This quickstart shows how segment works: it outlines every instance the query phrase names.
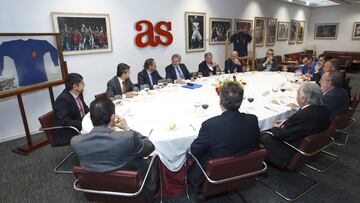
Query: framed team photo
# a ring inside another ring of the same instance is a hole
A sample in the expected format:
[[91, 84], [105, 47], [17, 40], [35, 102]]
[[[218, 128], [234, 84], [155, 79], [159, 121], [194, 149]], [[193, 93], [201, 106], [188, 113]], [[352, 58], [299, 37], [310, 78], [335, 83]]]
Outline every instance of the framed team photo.
[[315, 24], [315, 31], [314, 38], [317, 39], [336, 39], [338, 31], [339, 23], [323, 23], [319, 24]]
[[226, 35], [230, 29], [231, 31], [232, 29], [232, 19], [218, 18], [210, 18], [209, 21], [210, 27], [209, 25], [210, 40], [209, 44], [224, 44], [226, 40]]
[[277, 35], [277, 40], [280, 41], [284, 41], [288, 40], [289, 26], [289, 22], [280, 21], [278, 22]]
[[88, 54], [92, 53], [107, 52], [111, 52], [112, 50], [110, 18], [108, 14], [96, 14], [74, 13], [63, 13], [51, 12], [54, 30], [54, 31], [60, 34], [61, 40], [61, 44], [63, 51], [64, 55]]
[[304, 39], [305, 27], [305, 21], [298, 21], [297, 32], [298, 33], [297, 36], [297, 43], [300, 44], [302, 43]]
[[185, 26], [186, 46], [186, 52], [190, 52], [205, 51], [206, 47], [205, 40], [205, 25], [206, 13], [198, 12], [185, 12]]
[[291, 20], [290, 23], [289, 41], [287, 42], [290, 44], [295, 44], [295, 43], [297, 39], [297, 29], [298, 21], [294, 20]]
[[264, 46], [265, 34], [266, 22], [266, 18], [262, 17], [255, 17], [254, 21], [255, 27], [254, 25], [255, 33], [255, 40], [256, 46]]
[[353, 28], [352, 39], [357, 40], [359, 40], [360, 38], [360, 22], [355, 22]]
[[234, 30], [237, 31], [248, 31], [252, 29], [252, 27], [253, 21], [251, 20], [235, 19], [234, 22]]
[[267, 19], [266, 34], [266, 46], [273, 46], [275, 45], [276, 37], [277, 21], [277, 19], [273, 18], [269, 18]]

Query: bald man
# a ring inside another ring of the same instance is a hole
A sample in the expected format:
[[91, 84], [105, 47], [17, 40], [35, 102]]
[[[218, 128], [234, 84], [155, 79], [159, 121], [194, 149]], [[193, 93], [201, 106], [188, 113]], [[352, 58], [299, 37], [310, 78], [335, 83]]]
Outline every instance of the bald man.
[[225, 62], [225, 73], [231, 73], [238, 72], [242, 72], [242, 69], [241, 64], [238, 58], [238, 52], [236, 51], [232, 51], [231, 54], [230, 58], [228, 58]]

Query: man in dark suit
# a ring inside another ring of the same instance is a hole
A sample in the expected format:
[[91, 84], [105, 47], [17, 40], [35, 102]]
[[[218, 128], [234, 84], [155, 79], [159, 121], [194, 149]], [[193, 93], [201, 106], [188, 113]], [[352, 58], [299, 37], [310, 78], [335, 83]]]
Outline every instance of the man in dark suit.
[[211, 52], [208, 52], [204, 54], [204, 61], [201, 62], [198, 67], [198, 72], [201, 72], [203, 77], [207, 77], [211, 75], [216, 75], [216, 72], [218, 68], [219, 70], [219, 65], [217, 63], [213, 62], [213, 57]]
[[180, 63], [181, 61], [181, 56], [178, 54], [174, 54], [171, 59], [172, 60], [172, 64], [168, 65], [165, 69], [166, 73], [166, 78], [170, 78], [174, 81], [178, 83], [180, 83], [183, 81], [188, 79], [192, 79], [190, 73], [185, 65], [185, 64]]
[[343, 81], [342, 74], [339, 72], [334, 71], [332, 72], [327, 72], [322, 75], [320, 82], [321, 88], [323, 92], [322, 101], [323, 99], [323, 105], [328, 108], [329, 114], [329, 119], [331, 120], [336, 116], [346, 112], [348, 109], [350, 104], [350, 100], [349, 99], [348, 94], [344, 88], [342, 88], [342, 79]]
[[154, 59], [152, 58], [148, 58], [150, 59], [145, 60], [144, 65], [144, 69], [140, 72], [138, 74], [138, 85], [142, 85], [147, 84], [149, 85], [150, 89], [152, 89], [156, 86], [159, 79], [163, 79], [159, 74], [157, 70], [156, 69], [157, 67]]
[[130, 66], [124, 63], [120, 63], [117, 67], [117, 75], [112, 78], [112, 79], [108, 81], [107, 86], [106, 94], [108, 98], [114, 97], [116, 95], [121, 95], [126, 94], [126, 97], [132, 97], [133, 86], [134, 86], [130, 79]]
[[[65, 81], [65, 88], [62, 92], [57, 98], [55, 102], [54, 109], [54, 126], [72, 126], [76, 128], [81, 131], [82, 127], [81, 125], [82, 119], [86, 113], [90, 110], [84, 101], [83, 96], [83, 92], [85, 84], [81, 75], [76, 73], [71, 73], [66, 76]], [[77, 132], [71, 129], [56, 129], [55, 132], [54, 141], [56, 145], [63, 145], [68, 144], [73, 136], [78, 134]]]
[[[90, 172], [98, 172], [102, 173], [122, 169], [138, 170], [142, 178], [144, 178], [149, 165], [149, 159], [143, 159], [152, 153], [155, 148], [151, 141], [146, 137], [135, 131], [131, 130], [127, 124], [126, 120], [115, 115], [115, 107], [111, 100], [107, 99], [98, 99], [92, 102], [90, 106], [90, 114], [91, 120], [94, 126], [90, 133], [80, 136], [74, 137], [71, 141], [71, 146], [77, 156], [78, 156], [81, 167]], [[149, 201], [152, 202], [155, 193], [157, 180], [157, 164], [154, 163], [150, 176], [145, 185], [145, 194]], [[115, 131], [115, 128], [119, 128], [123, 131]]]
[[241, 64], [238, 58], [238, 52], [236, 51], [232, 51], [231, 54], [230, 58], [228, 58], [225, 62], [225, 73], [227, 73], [242, 72], [243, 71], [241, 65]]
[[279, 63], [274, 56], [274, 51], [273, 49], [269, 49], [266, 54], [266, 57], [259, 61], [259, 62], [256, 67], [258, 71], [278, 71], [279, 69]]
[[[240, 113], [238, 110], [242, 102], [244, 90], [240, 87], [234, 84], [229, 83], [225, 83], [220, 93], [220, 106], [223, 111], [224, 112], [220, 115], [209, 119], [203, 122], [198, 136], [191, 145], [190, 150], [193, 155], [200, 161], [202, 166], [206, 168], [207, 161], [216, 158], [232, 156], [241, 156], [255, 150], [259, 139], [259, 131], [258, 120], [256, 116], [251, 114]], [[195, 190], [199, 191], [204, 179], [204, 177], [199, 167], [194, 163], [189, 170], [189, 180]]]
[[264, 134], [260, 136], [261, 143], [267, 150], [267, 155], [266, 160], [272, 164], [283, 168], [287, 166], [292, 157], [295, 153], [295, 151], [283, 143], [281, 140], [285, 141], [296, 147], [298, 147], [306, 136], [321, 132], [328, 128], [329, 124], [328, 113], [326, 107], [320, 105], [322, 93], [320, 87], [314, 83], [303, 83], [299, 88], [297, 92], [297, 99], [300, 109], [294, 114], [284, 121], [278, 121], [274, 123], [271, 131], [274, 135], [274, 137], [268, 134]]

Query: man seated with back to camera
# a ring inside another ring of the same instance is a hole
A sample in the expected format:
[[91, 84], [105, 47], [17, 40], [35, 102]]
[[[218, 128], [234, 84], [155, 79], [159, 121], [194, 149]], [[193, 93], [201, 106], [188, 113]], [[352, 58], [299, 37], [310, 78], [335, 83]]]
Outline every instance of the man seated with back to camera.
[[232, 73], [239, 72], [243, 72], [243, 69], [241, 64], [238, 58], [238, 52], [236, 51], [232, 51], [230, 57], [225, 62], [225, 73]]
[[274, 50], [272, 49], [268, 49], [267, 54], [266, 52], [266, 57], [259, 61], [259, 62], [256, 67], [257, 69], [257, 71], [278, 71], [279, 69], [279, 63], [274, 57]]
[[134, 95], [132, 92], [134, 86], [130, 79], [130, 66], [124, 63], [120, 63], [117, 67], [117, 75], [112, 78], [112, 79], [108, 81], [107, 86], [106, 94], [108, 98], [112, 98], [116, 95], [126, 95], [126, 97], [133, 97]]
[[204, 61], [201, 62], [198, 66], [198, 71], [200, 74], [201, 72], [203, 77], [207, 77], [211, 75], [216, 75], [216, 71], [219, 69], [219, 65], [213, 61], [213, 56], [211, 52], [208, 52], [204, 54]]
[[[197, 138], [193, 142], [190, 147], [191, 152], [200, 162], [206, 171], [207, 163], [209, 160], [223, 157], [236, 156], [241, 156], [255, 150], [259, 142], [259, 134], [260, 132], [258, 124], [258, 120], [255, 115], [238, 112], [242, 102], [244, 90], [239, 85], [230, 83], [225, 83], [220, 92], [220, 107], [223, 112], [222, 114], [209, 119], [203, 122]], [[204, 176], [195, 162], [189, 169], [188, 178], [195, 192], [199, 191], [204, 181]]]
[[[85, 84], [81, 75], [77, 73], [69, 73], [65, 79], [65, 88], [62, 92], [57, 98], [55, 102], [54, 109], [54, 126], [72, 126], [76, 128], [81, 131], [82, 127], [81, 125], [83, 117], [88, 113], [89, 109], [85, 102], [84, 103], [83, 94]], [[72, 137], [78, 134], [75, 130], [71, 129], [58, 129], [54, 132], [55, 134], [54, 139], [55, 145], [64, 145], [69, 144]]]
[[321, 100], [322, 92], [319, 86], [314, 83], [304, 83], [297, 89], [297, 102], [300, 108], [297, 112], [284, 121], [280, 121], [274, 122], [273, 127], [271, 130], [274, 136], [267, 134], [262, 134], [260, 137], [261, 144], [267, 149], [267, 155], [266, 160], [272, 164], [279, 167], [284, 168], [286, 167], [296, 151], [284, 144], [282, 140], [287, 142], [296, 147], [298, 147], [306, 136], [321, 132], [327, 129], [329, 125], [329, 114], [327, 108], [321, 105]]
[[[103, 173], [118, 170], [138, 170], [142, 179], [143, 179], [149, 166], [150, 159], [143, 159], [148, 156], [153, 152], [155, 148], [153, 144], [148, 138], [133, 130], [128, 126], [126, 120], [120, 117], [115, 114], [115, 107], [112, 101], [106, 98], [104, 99], [95, 99], [90, 105], [90, 117], [94, 127], [90, 133], [74, 137], [71, 141], [71, 146], [77, 156], [78, 156], [81, 167], [90, 172], [96, 172]], [[158, 179], [157, 168], [158, 165], [157, 160], [153, 165], [147, 181], [146, 180], [144, 193], [149, 202], [153, 202], [153, 198], [155, 193]], [[119, 127], [121, 129], [114, 130]]]

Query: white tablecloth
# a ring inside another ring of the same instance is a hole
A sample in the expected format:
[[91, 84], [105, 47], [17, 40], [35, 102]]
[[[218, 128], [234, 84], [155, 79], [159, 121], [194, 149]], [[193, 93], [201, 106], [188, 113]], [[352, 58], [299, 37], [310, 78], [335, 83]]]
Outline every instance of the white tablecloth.
[[[146, 136], [153, 130], [149, 139], [153, 142], [161, 160], [168, 169], [175, 172], [181, 168], [185, 161], [186, 157], [185, 155], [190, 145], [197, 136], [202, 122], [207, 119], [222, 113], [219, 103], [219, 97], [216, 93], [214, 85], [218, 80], [232, 79], [232, 75], [222, 75], [209, 78], [204, 78], [198, 79], [195, 83], [204, 85], [197, 89], [189, 89], [181, 87], [181, 85], [172, 85], [162, 89], [149, 92], [130, 99], [124, 99], [121, 104], [116, 105], [116, 113], [126, 119], [130, 127]], [[267, 72], [269, 73], [258, 72], [237, 74], [237, 79], [242, 79], [246, 81], [244, 97], [255, 97], [254, 102], [250, 103], [245, 98], [239, 111], [254, 114], [258, 117], [260, 130], [266, 130], [271, 128], [274, 121], [288, 118], [294, 112], [284, 104], [291, 102], [295, 102], [297, 85], [292, 84], [288, 81], [294, 75], [290, 73]], [[92, 125], [89, 115], [86, 115], [82, 123], [84, 133], [91, 131]], [[279, 88], [278, 92], [274, 93], [272, 87], [284, 85], [288, 90], [282, 93]], [[209, 104], [208, 109], [204, 110], [200, 107], [195, 107], [195, 103], [204, 103]], [[176, 124], [176, 128], [169, 131], [169, 124]], [[274, 104], [270, 102], [275, 99], [281, 104]]]

